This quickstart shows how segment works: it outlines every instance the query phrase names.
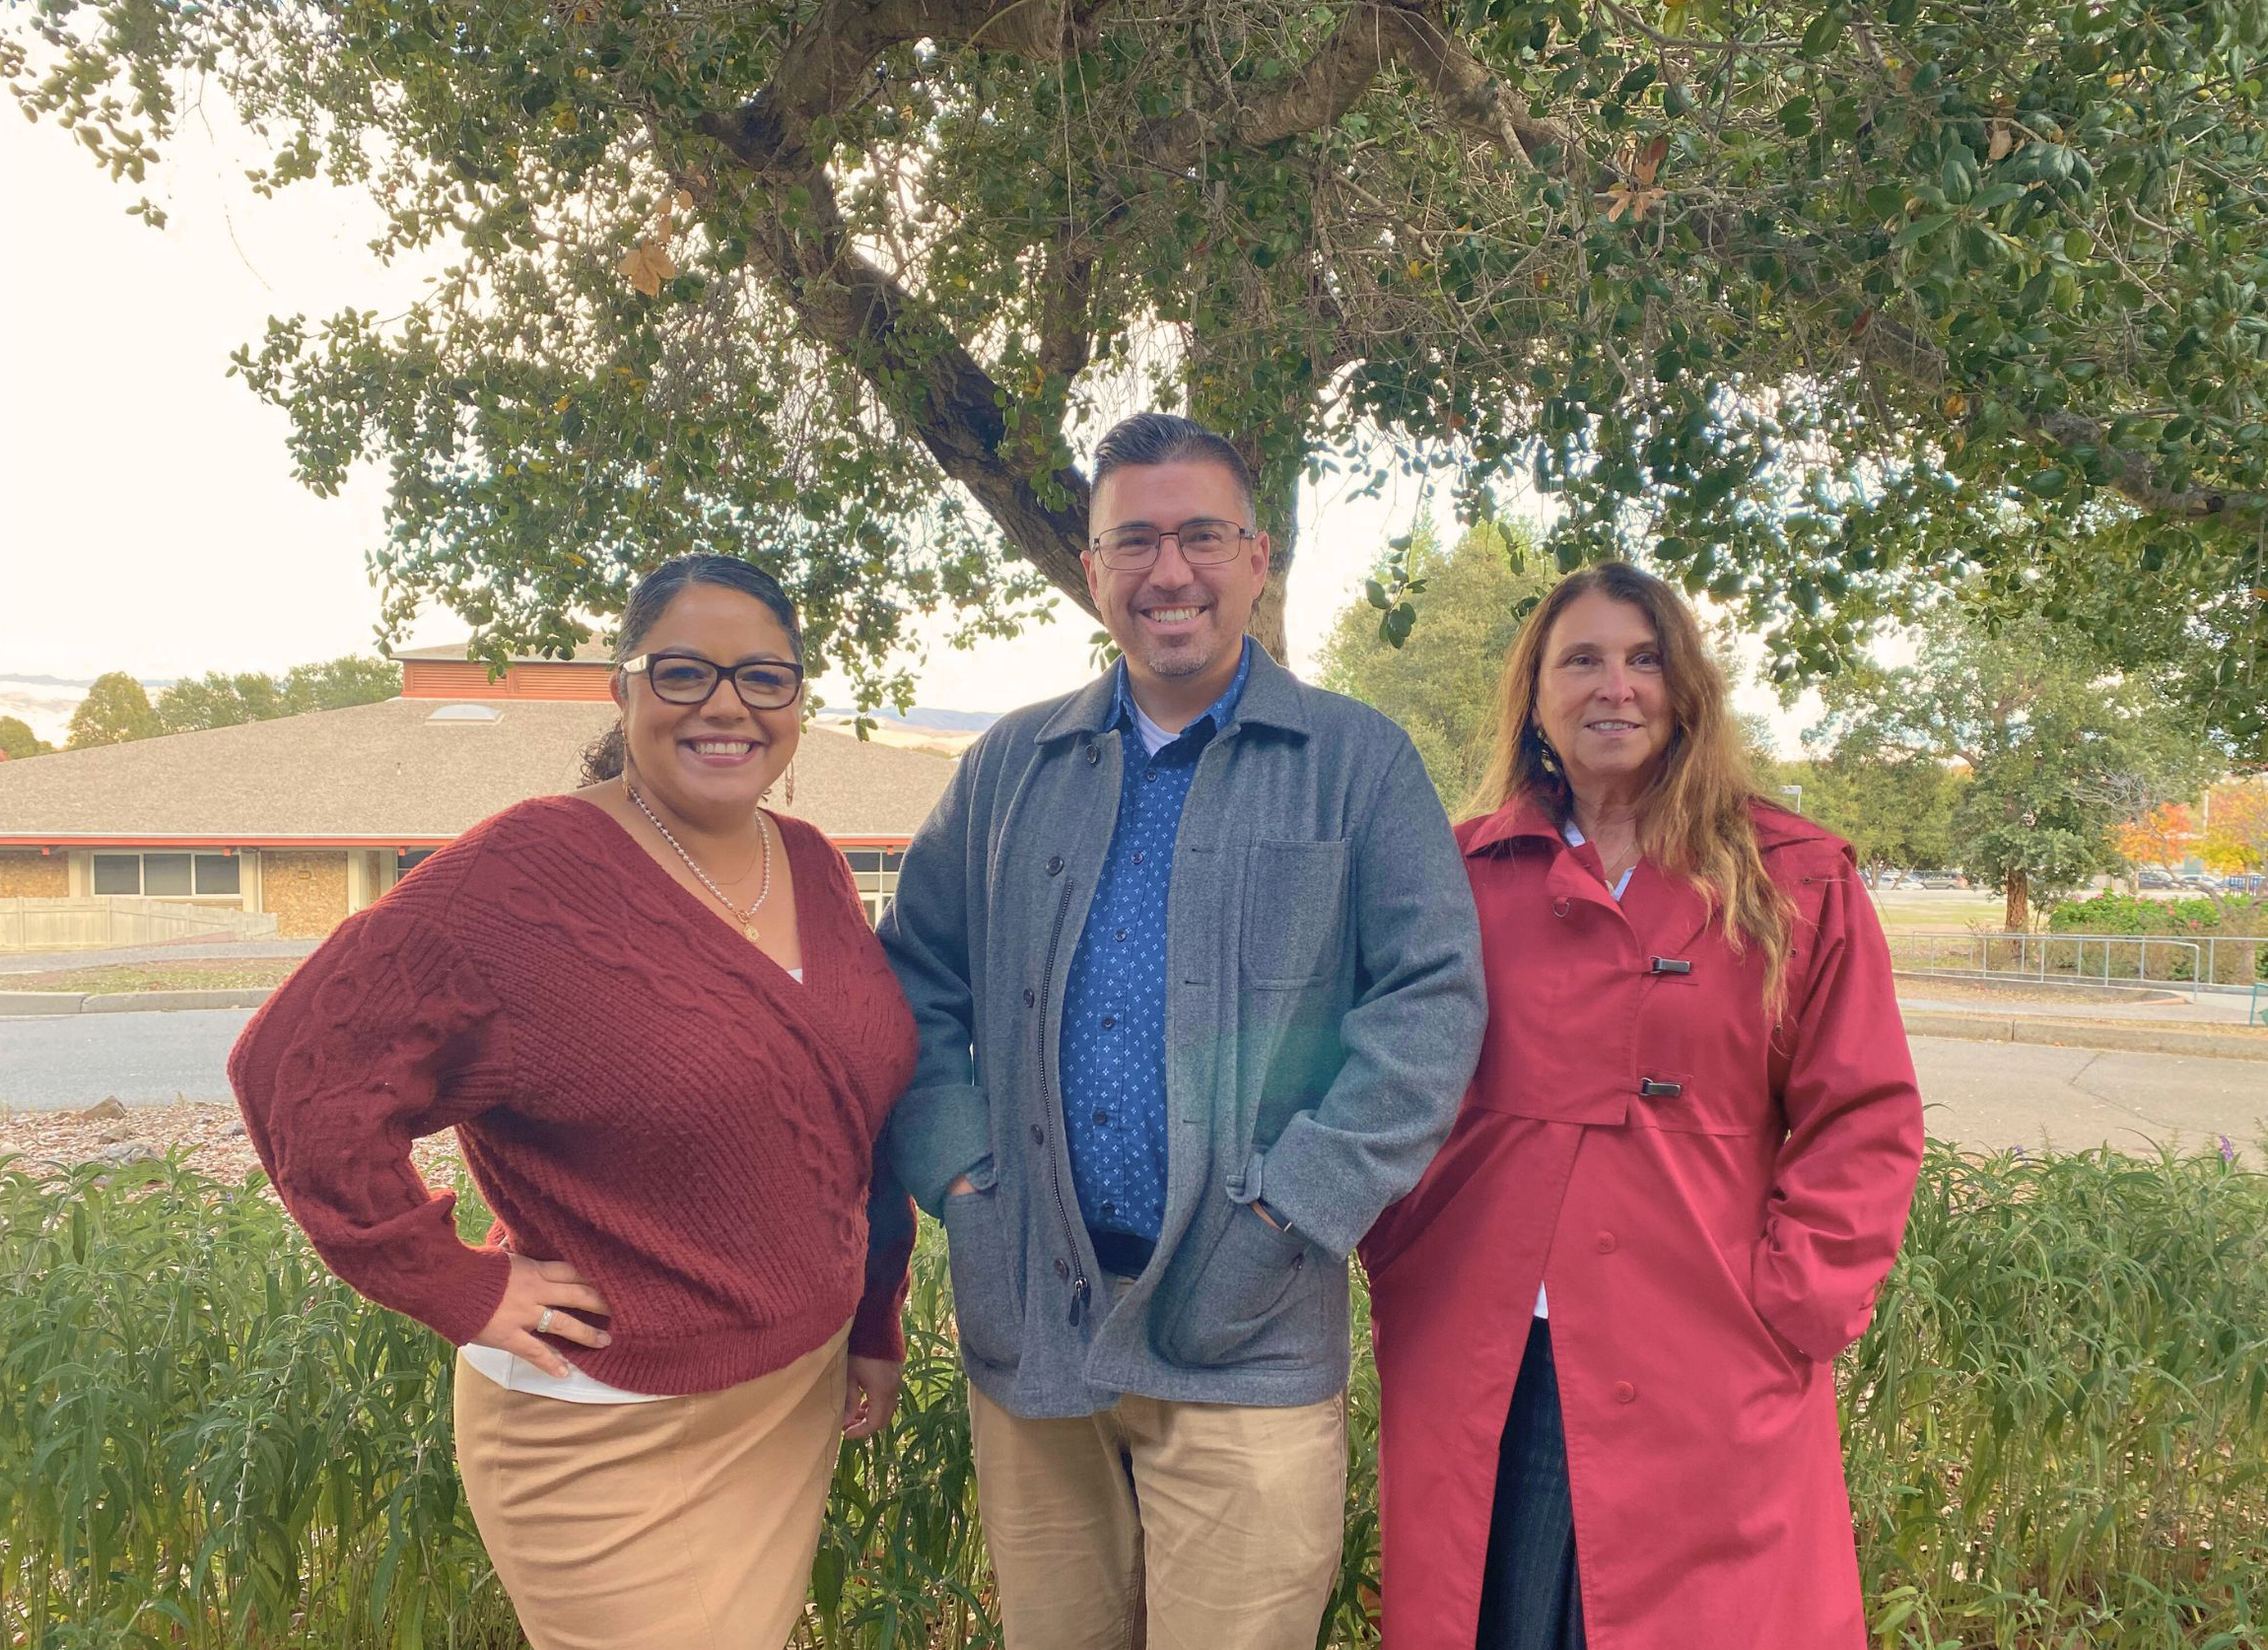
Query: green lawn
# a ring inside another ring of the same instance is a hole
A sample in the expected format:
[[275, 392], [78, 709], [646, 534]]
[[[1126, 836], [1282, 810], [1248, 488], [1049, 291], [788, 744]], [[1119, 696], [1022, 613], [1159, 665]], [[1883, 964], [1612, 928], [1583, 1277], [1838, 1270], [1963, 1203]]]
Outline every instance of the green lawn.
[[47, 991], [96, 995], [189, 990], [227, 990], [272, 988], [284, 982], [304, 958], [248, 958], [244, 959], [184, 959], [174, 962], [119, 965], [0, 975], [0, 989], [15, 991]]

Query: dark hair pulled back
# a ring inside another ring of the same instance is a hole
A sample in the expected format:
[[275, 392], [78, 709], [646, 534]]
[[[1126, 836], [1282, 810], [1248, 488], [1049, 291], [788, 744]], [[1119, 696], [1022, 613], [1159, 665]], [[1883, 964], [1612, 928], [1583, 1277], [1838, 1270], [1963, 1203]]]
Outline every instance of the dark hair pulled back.
[[[643, 652], [646, 639], [674, 599], [690, 585], [710, 584], [737, 590], [758, 600], [775, 616], [788, 636], [795, 662], [802, 662], [803, 649], [798, 615], [792, 600], [773, 575], [736, 558], [712, 554], [690, 554], [665, 561], [646, 575], [633, 589], [626, 604], [617, 635], [615, 656], [618, 663]], [[624, 729], [619, 722], [588, 746], [584, 752], [581, 785], [591, 786], [620, 778], [627, 756]]]

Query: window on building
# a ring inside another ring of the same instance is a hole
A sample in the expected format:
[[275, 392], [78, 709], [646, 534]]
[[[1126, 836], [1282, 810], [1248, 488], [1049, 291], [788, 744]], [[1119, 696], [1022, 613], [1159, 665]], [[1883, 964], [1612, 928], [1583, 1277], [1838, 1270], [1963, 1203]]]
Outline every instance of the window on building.
[[143, 894], [150, 897], [187, 897], [193, 895], [192, 865], [193, 856], [185, 853], [151, 853], [142, 856]]
[[430, 857], [436, 851], [431, 849], [397, 850], [396, 859], [396, 872], [397, 878]]
[[200, 896], [237, 895], [241, 893], [241, 860], [238, 857], [213, 854], [198, 854], [194, 862], [194, 892]]
[[97, 895], [125, 895], [158, 898], [230, 897], [241, 894], [241, 859], [218, 853], [160, 853], [99, 852], [94, 855], [93, 887]]
[[894, 894], [903, 856], [901, 852], [872, 848], [853, 848], [843, 851], [870, 922], [878, 925]]
[[141, 891], [141, 856], [133, 854], [98, 854], [94, 857], [94, 890], [97, 895], [139, 895]]

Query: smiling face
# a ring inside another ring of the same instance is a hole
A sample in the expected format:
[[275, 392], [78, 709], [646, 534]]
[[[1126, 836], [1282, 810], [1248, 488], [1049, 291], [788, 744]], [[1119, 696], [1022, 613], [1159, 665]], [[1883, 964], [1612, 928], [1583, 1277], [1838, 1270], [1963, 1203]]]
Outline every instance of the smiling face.
[[[792, 757], [799, 737], [800, 699], [779, 710], [754, 711], [745, 706], [728, 675], [722, 675], [704, 703], [683, 706], [663, 701], [645, 677], [616, 672], [612, 691], [622, 709], [630, 779], [650, 797], [679, 818], [713, 829], [744, 821]], [[793, 661], [796, 656], [787, 632], [765, 604], [740, 589], [695, 582], [680, 591], [636, 646], [640, 653], [684, 652], [727, 666], [759, 660]]]
[[[1192, 567], [1183, 556], [1178, 538], [1163, 541], [1151, 566], [1132, 571], [1110, 569], [1091, 547], [1083, 557], [1090, 591], [1112, 637], [1126, 657], [1136, 687], [1176, 691], [1219, 676], [1221, 689], [1234, 674], [1244, 633], [1267, 577], [1269, 540], [1264, 532], [1239, 542], [1237, 554], [1225, 564]], [[1190, 521], [1207, 518], [1253, 527], [1252, 510], [1234, 475], [1220, 463], [1200, 460], [1124, 466], [1105, 475], [1090, 503], [1090, 539], [1119, 528], [1142, 525], [1170, 532]]]
[[1536, 688], [1535, 719], [1578, 795], [1634, 795], [1655, 778], [1675, 727], [1661, 641], [1644, 609], [1592, 590], [1572, 600], [1554, 621], [1543, 652]]

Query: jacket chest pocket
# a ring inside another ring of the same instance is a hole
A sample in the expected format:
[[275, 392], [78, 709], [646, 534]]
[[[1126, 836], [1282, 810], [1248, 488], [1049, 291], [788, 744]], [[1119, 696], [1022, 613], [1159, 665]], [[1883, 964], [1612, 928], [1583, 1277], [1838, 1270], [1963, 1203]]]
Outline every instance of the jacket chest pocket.
[[1241, 972], [1243, 983], [1256, 988], [1302, 988], [1319, 982], [1336, 968], [1344, 930], [1349, 845], [1344, 839], [1319, 842], [1262, 841], [1248, 850], [1241, 930]]

